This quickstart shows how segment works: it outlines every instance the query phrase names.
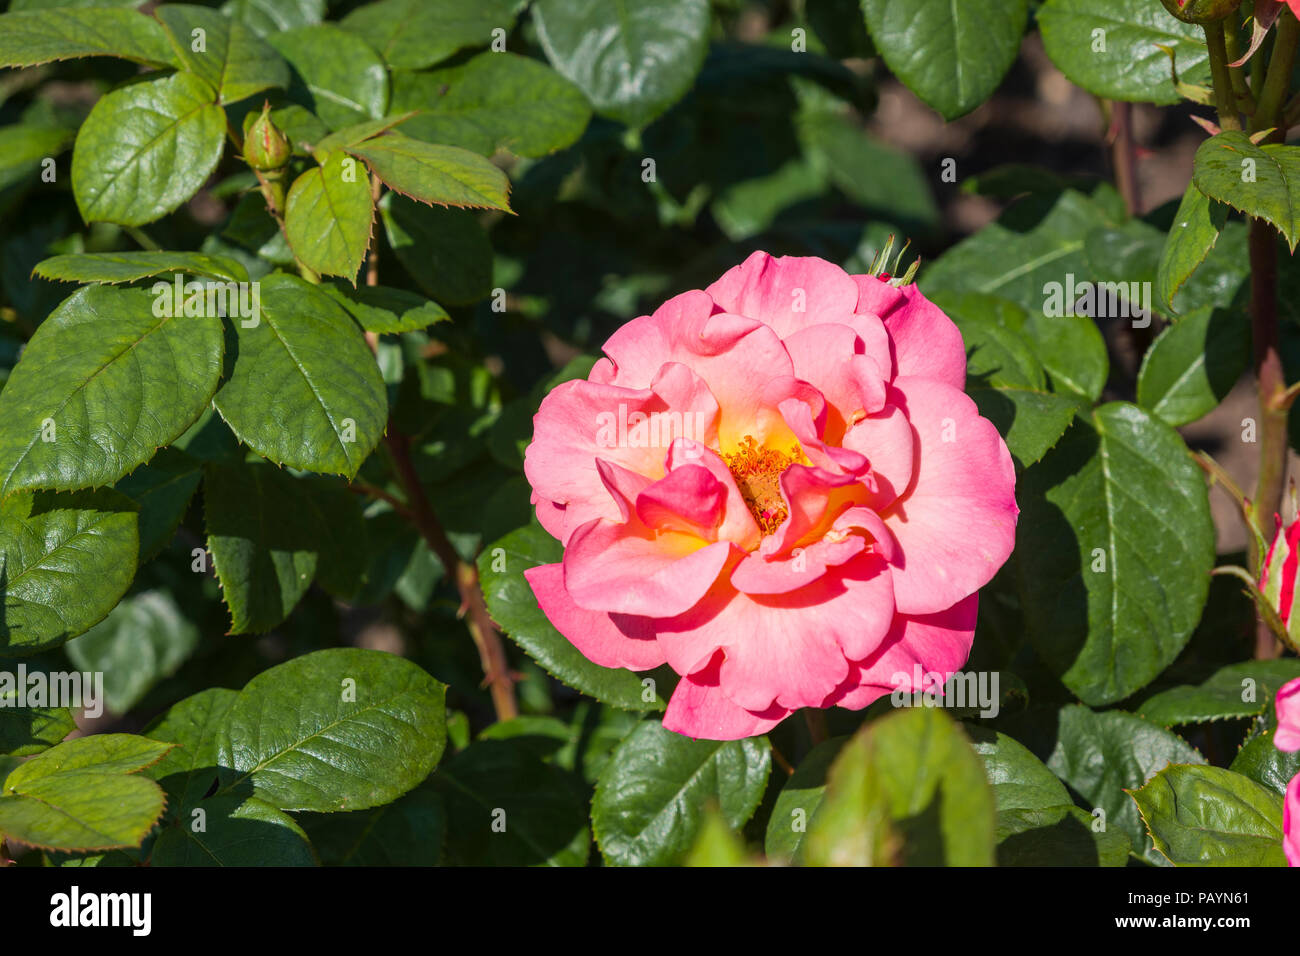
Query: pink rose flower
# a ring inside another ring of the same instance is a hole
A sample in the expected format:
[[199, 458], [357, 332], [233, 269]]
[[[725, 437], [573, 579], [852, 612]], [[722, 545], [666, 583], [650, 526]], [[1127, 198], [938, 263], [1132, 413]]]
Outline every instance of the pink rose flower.
[[1300, 678], [1296, 678], [1281, 687], [1277, 693], [1275, 700], [1275, 709], [1277, 717], [1277, 727], [1274, 739], [1275, 745], [1278, 749], [1289, 752], [1300, 750]]
[[765, 733], [797, 708], [840, 706], [858, 710], [897, 687], [913, 691], [913, 672], [952, 674], [969, 658], [979, 591], [1012, 552], [1017, 514], [1013, 464], [1003, 440], [964, 392], [966, 357], [960, 331], [914, 286], [897, 288], [874, 276], [853, 276], [821, 258], [774, 258], [759, 251], [704, 290], [685, 292], [616, 331], [587, 380], [563, 383], [545, 397], [524, 460], [539, 522], [565, 545], [564, 561], [525, 572], [543, 611], [560, 632], [597, 665], [645, 670], [668, 663], [681, 677], [664, 716], [664, 727], [694, 738], [733, 739]]
[[1276, 612], [1281, 623], [1294, 640], [1300, 638], [1300, 615], [1294, 614], [1297, 591], [1297, 573], [1300, 568], [1300, 519], [1288, 525], [1283, 522], [1280, 516], [1275, 514], [1276, 531], [1260, 571], [1259, 590], [1272, 609]]
[[1300, 773], [1289, 782], [1286, 792], [1283, 813], [1283, 846], [1289, 867], [1300, 867]]

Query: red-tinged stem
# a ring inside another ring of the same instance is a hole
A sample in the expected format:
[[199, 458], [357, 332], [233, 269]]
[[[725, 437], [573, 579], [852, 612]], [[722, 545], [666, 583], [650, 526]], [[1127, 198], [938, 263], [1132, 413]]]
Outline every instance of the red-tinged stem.
[[391, 430], [385, 438], [398, 479], [404, 490], [416, 527], [439, 559], [457, 588], [461, 599], [460, 613], [463, 617], [478, 650], [486, 683], [489, 687], [498, 720], [508, 720], [518, 715], [514, 692], [514, 677], [509, 669], [501, 637], [486, 608], [476, 567], [458, 555], [433, 511], [422, 486], [410, 455], [410, 438]]
[[824, 712], [820, 709], [810, 708], [805, 708], [803, 712], [810, 734], [813, 746], [820, 744], [828, 739], [828, 730]]
[[1137, 149], [1132, 127], [1132, 103], [1116, 101], [1112, 105], [1112, 127], [1113, 139], [1112, 154], [1118, 188], [1130, 216], [1137, 216], [1142, 214], [1142, 198], [1137, 169]]

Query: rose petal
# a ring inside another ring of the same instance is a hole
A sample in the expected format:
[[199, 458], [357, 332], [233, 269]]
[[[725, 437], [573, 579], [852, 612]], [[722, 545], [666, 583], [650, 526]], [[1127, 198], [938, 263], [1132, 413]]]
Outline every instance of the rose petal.
[[906, 412], [918, 439], [912, 486], [881, 515], [899, 545], [894, 560], [895, 597], [901, 613], [924, 614], [948, 608], [989, 582], [1013, 550], [1018, 509], [1014, 498], [1015, 476], [1010, 454], [993, 424], [980, 417], [974, 402], [957, 389], [926, 379], [900, 378], [894, 383], [906, 399]]
[[626, 668], [634, 670], [648, 670], [663, 665], [667, 659], [654, 637], [654, 630], [650, 620], [643, 618], [618, 617], [618, 624], [606, 613], [589, 611], [575, 605], [564, 587], [562, 565], [557, 563], [526, 569], [524, 575], [537, 598], [539, 606], [553, 626], [589, 660], [601, 666]]

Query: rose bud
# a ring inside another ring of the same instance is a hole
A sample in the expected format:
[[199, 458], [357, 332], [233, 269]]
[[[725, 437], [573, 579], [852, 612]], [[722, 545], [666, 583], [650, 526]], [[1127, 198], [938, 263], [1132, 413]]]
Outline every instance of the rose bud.
[[1243, 0], [1162, 0], [1163, 4], [1170, 14], [1185, 22], [1199, 24], [1205, 24], [1220, 21], [1236, 10]]
[[260, 172], [274, 171], [284, 168], [290, 160], [292, 153], [291, 143], [287, 135], [275, 126], [270, 117], [270, 103], [264, 105], [262, 113], [252, 122], [245, 134], [244, 157], [249, 166]]
[[1260, 574], [1259, 590], [1268, 604], [1276, 613], [1280, 621], [1294, 641], [1300, 634], [1300, 623], [1293, 614], [1296, 595], [1296, 580], [1300, 562], [1297, 546], [1300, 542], [1300, 519], [1285, 526], [1280, 517], [1275, 515], [1277, 531], [1265, 558]]

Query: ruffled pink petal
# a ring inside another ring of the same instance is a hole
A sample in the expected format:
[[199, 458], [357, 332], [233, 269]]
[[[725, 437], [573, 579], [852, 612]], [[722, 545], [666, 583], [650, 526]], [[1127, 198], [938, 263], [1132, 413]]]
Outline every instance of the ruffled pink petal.
[[598, 517], [616, 518], [619, 512], [602, 482], [595, 463], [598, 458], [608, 460], [627, 469], [657, 478], [662, 475], [666, 449], [620, 446], [617, 423], [621, 405], [629, 414], [649, 414], [666, 409], [662, 400], [649, 389], [633, 390], [576, 380], [560, 384], [547, 395], [534, 418], [534, 438], [525, 451], [525, 474], [538, 497], [564, 507], [562, 511], [539, 509], [539, 520], [564, 543], [576, 527]]
[[769, 399], [765, 407], [764, 389], [755, 386], [793, 377], [793, 364], [775, 332], [756, 318], [714, 311], [713, 300], [703, 292], [688, 292], [671, 299], [651, 316], [638, 318], [619, 329], [602, 347], [612, 363], [592, 371], [605, 381], [625, 387], [642, 388], [654, 382], [665, 364], [674, 363], [686, 366], [706, 384], [720, 409], [718, 438], [724, 447], [733, 447], [748, 433], [761, 443], [767, 437], [763, 430], [764, 418], [779, 426], [780, 418], [764, 411], [775, 406]]
[[788, 717], [791, 711], [773, 705], [761, 712], [748, 711], [731, 702], [721, 691], [718, 684], [718, 673], [721, 656], [716, 654], [714, 659], [704, 668], [681, 679], [670, 699], [663, 720], [663, 726], [667, 729], [689, 737], [717, 740], [733, 740], [764, 734]]
[[695, 465], [707, 469], [721, 484], [725, 490], [724, 516], [717, 530], [717, 539], [734, 542], [742, 551], [749, 551], [757, 547], [761, 538], [761, 530], [749, 510], [730, 471], [717, 453], [699, 442], [682, 439], [673, 444], [669, 451], [667, 466], [670, 472], [686, 465]]
[[803, 587], [824, 576], [829, 569], [844, 564], [865, 550], [870, 544], [861, 535], [848, 535], [837, 540], [823, 539], [797, 550], [787, 558], [767, 559], [756, 553], [747, 554], [731, 573], [732, 586], [745, 593], [753, 595], [787, 593]]
[[537, 598], [539, 606], [550, 622], [588, 659], [601, 666], [645, 670], [652, 669], [665, 663], [666, 657], [654, 637], [653, 625], [647, 619], [620, 617], [617, 623], [607, 613], [588, 611], [575, 605], [564, 588], [562, 564], [557, 563], [526, 569], [524, 575]]
[[774, 704], [787, 709], [818, 705], [845, 680], [849, 669], [845, 647], [856, 653], [869, 653], [887, 634], [893, 614], [888, 567], [877, 556], [863, 555], [799, 591], [755, 598], [719, 584], [688, 613], [656, 623], [658, 639], [672, 667], [680, 673], [692, 673], [707, 665], [719, 648], [726, 654], [720, 670], [720, 686], [729, 699], [744, 709], [760, 712]]
[[724, 541], [707, 544], [692, 534], [654, 531], [638, 520], [619, 522], [599, 518], [575, 530], [566, 547], [564, 557], [565, 587], [575, 603], [588, 610], [657, 617], [681, 614], [697, 603], [719, 576], [731, 557], [733, 545]]
[[869, 493], [854, 474], [833, 472], [825, 469], [801, 465], [791, 465], [780, 476], [779, 483], [788, 513], [786, 518], [774, 533], [764, 538], [760, 546], [762, 556], [768, 558], [789, 554], [806, 537], [828, 528], [845, 508], [862, 503]]
[[860, 479], [868, 470], [869, 463], [866, 457], [855, 451], [827, 444], [819, 436], [820, 428], [813, 418], [808, 404], [796, 398], [789, 398], [781, 401], [778, 407], [785, 422], [798, 440], [807, 459], [816, 467], [824, 469], [836, 474], [850, 474]]
[[729, 607], [732, 625], [744, 628], [744, 638], [722, 646], [726, 655], [720, 672], [722, 689], [734, 702], [748, 709], [759, 709], [773, 702], [789, 709], [819, 705], [849, 674], [847, 655], [867, 655], [885, 638], [894, 615], [890, 576], [882, 559], [868, 555], [859, 558], [797, 592], [765, 597], [738, 596]]
[[742, 264], [733, 268], [705, 290], [722, 310], [762, 320], [783, 339], [811, 326], [833, 323], [848, 326], [860, 335], [865, 345], [865, 354], [875, 357], [887, 375], [893, 370], [884, 366], [888, 361], [887, 333], [875, 320], [884, 317], [859, 314], [857, 284], [843, 270], [831, 263], [815, 257], [772, 257], [764, 252], [755, 252]]
[[992, 423], [980, 417], [974, 402], [957, 389], [928, 379], [900, 378], [894, 383], [906, 399], [906, 412], [918, 439], [912, 487], [882, 515], [899, 546], [894, 559], [895, 600], [904, 614], [926, 614], [946, 609], [986, 584], [1007, 559], [1013, 549], [1018, 511], [1014, 496], [1015, 476], [1010, 454]]
[[924, 689], [918, 686], [915, 677], [918, 667], [924, 684], [924, 674], [939, 673], [946, 677], [958, 671], [968, 660], [973, 640], [978, 608], [978, 595], [973, 594], [950, 609], [933, 614], [918, 616], [897, 615], [881, 645], [871, 655], [852, 663], [849, 678], [824, 702], [823, 706], [837, 705], [849, 709], [860, 709], [898, 688], [910, 691]]
[[1275, 745], [1278, 749], [1289, 752], [1300, 750], [1300, 677], [1284, 685], [1277, 693], [1275, 707], [1277, 718], [1277, 727], [1274, 738]]
[[808, 327], [785, 339], [784, 344], [793, 362], [795, 375], [818, 389], [837, 416], [831, 425], [831, 436], [835, 441], [841, 437], [848, 423], [867, 414], [879, 411], [885, 403], [885, 377], [875, 358], [864, 353], [864, 344], [856, 331], [844, 325], [827, 324]]
[[[863, 455], [870, 463], [875, 489], [872, 499], [873, 508], [884, 509], [908, 488], [912, 480], [915, 454], [916, 437], [905, 412], [892, 402], [875, 414], [869, 415], [850, 427], [842, 442], [843, 447]], [[902, 394], [891, 388], [890, 392], [902, 401]]]
[[717, 539], [716, 530], [722, 519], [727, 489], [708, 469], [696, 464], [684, 464], [670, 471], [665, 477], [642, 490], [636, 499], [636, 512], [642, 523], [651, 529], [679, 531], [712, 541]]
[[1283, 811], [1283, 846], [1288, 865], [1292, 867], [1300, 867], [1300, 773], [1290, 780], [1286, 792]]
[[912, 376], [934, 379], [959, 389], [965, 387], [966, 357], [964, 342], [955, 324], [914, 285], [897, 288], [875, 277], [864, 275], [854, 275], [859, 291], [857, 311], [876, 315], [882, 319], [891, 339], [896, 377]]

